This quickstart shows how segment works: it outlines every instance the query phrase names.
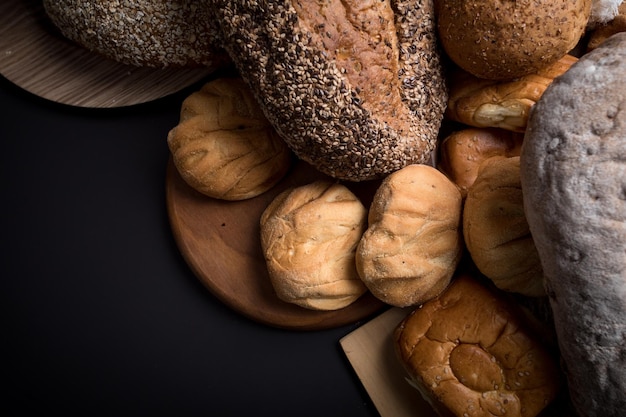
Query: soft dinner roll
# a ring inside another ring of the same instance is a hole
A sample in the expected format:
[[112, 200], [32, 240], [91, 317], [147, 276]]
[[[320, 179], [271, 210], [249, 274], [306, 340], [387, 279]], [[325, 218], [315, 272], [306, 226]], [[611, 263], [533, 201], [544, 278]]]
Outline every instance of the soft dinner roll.
[[368, 290], [357, 275], [354, 259], [356, 247], [366, 226], [367, 210], [355, 195], [343, 185], [324, 181], [317, 181], [312, 183], [287, 190], [277, 196], [263, 213], [260, 221], [261, 229], [261, 242], [271, 281], [278, 297], [284, 301], [315, 310], [335, 310], [348, 306]]
[[270, 189], [284, 177], [291, 165], [293, 155], [264, 116], [249, 89], [240, 78], [219, 78], [205, 84], [199, 91], [193, 93], [185, 99], [181, 107], [179, 123], [168, 134], [167, 141], [174, 164], [184, 181], [197, 191], [210, 197], [226, 200], [242, 200], [254, 197]]
[[462, 200], [459, 190], [443, 173], [429, 165], [409, 165], [385, 178], [376, 192], [370, 207], [367, 229], [363, 235], [357, 249], [356, 262], [359, 275], [374, 296], [388, 304], [400, 307], [420, 304], [434, 297], [446, 288], [461, 258], [463, 245], [460, 231]]
[[488, 158], [480, 166], [477, 178], [468, 191], [463, 210], [463, 231], [465, 244], [477, 268], [500, 289], [529, 296], [545, 296], [542, 266], [529, 227], [525, 214], [520, 176], [520, 156]]

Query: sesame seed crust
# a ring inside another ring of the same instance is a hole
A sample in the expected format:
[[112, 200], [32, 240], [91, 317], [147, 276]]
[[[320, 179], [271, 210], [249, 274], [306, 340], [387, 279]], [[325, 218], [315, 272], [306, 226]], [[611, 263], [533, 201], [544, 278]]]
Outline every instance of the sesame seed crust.
[[49, 18], [65, 37], [90, 50], [121, 63], [142, 67], [195, 67], [199, 66], [216, 67], [228, 62], [227, 55], [220, 45], [216, 36], [217, 32], [212, 13], [204, 1], [184, 0], [44, 0], [43, 4]]
[[[309, 21], [301, 16], [304, 1], [292, 0], [208, 0], [216, 14], [223, 44], [242, 76], [250, 85], [268, 118], [296, 155], [332, 177], [352, 181], [361, 181], [380, 178], [409, 164], [428, 162], [435, 146], [447, 99], [442, 65], [435, 32], [433, 0], [349, 1], [328, 0], [316, 2], [322, 13], [345, 13], [348, 6], [368, 8], [367, 13], [355, 12], [353, 16], [372, 16], [372, 9], [380, 8], [380, 16], [384, 16], [390, 8], [395, 20], [392, 26], [396, 33], [369, 34], [373, 43], [383, 38], [396, 44], [388, 45], [390, 51], [397, 50], [397, 57], [390, 55], [396, 75], [385, 92], [378, 92], [382, 104], [378, 108], [362, 91], [375, 81], [368, 76], [352, 77], [337, 58], [338, 51], [327, 50], [321, 36], [351, 36], [349, 32], [313, 31]], [[367, 55], [372, 51], [341, 50], [344, 54], [361, 54], [359, 68], [366, 68], [369, 62]], [[383, 110], [388, 101], [385, 95], [401, 97], [396, 105], [402, 107], [393, 111]], [[395, 114], [405, 114], [401, 123], [394, 119]]]

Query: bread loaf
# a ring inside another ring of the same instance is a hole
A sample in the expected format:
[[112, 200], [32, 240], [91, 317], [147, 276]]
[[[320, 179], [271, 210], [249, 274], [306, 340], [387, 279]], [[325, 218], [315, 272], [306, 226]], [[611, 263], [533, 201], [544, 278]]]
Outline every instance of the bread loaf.
[[541, 261], [553, 312], [559, 344], [566, 367], [572, 399], [581, 417], [614, 417], [626, 415], [626, 33], [619, 33], [610, 37], [597, 48], [586, 54], [562, 76], [550, 85], [531, 113], [521, 153], [521, 181], [526, 215]]
[[394, 346], [412, 384], [441, 416], [472, 417], [508, 416], [513, 417], [535, 417], [557, 396], [561, 383], [557, 361], [539, 341], [508, 299], [480, 284], [470, 275], [459, 275], [444, 293], [415, 310], [399, 324], [394, 333]]
[[208, 0], [219, 21], [224, 46], [258, 98], [268, 118], [298, 157], [311, 164], [324, 173], [336, 178], [357, 181], [380, 178], [409, 164], [429, 161], [436, 142], [447, 98], [440, 55], [437, 46], [433, 0], [361, 0], [314, 2], [283, 0], [268, 2], [257, 0]]
[[545, 296], [543, 273], [536, 247], [530, 233], [524, 210], [520, 176], [519, 156], [508, 157], [496, 157], [485, 160], [480, 166], [477, 178], [469, 189], [463, 211], [463, 233], [466, 247], [478, 269], [500, 289], [529, 296]]
[[44, 0], [43, 4], [46, 12], [52, 22], [65, 37], [92, 51], [119, 62], [139, 67], [191, 67], [204, 66], [216, 69], [227, 64], [230, 60], [217, 39], [212, 12], [201, 2], [193, 0], [142, 0], [120, 1], [78, 0]]

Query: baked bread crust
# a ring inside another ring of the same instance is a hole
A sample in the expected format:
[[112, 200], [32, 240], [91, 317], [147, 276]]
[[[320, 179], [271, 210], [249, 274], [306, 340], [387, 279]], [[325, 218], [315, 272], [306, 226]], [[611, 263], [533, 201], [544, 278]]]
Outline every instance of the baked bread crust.
[[534, 417], [556, 397], [560, 387], [560, 376], [556, 361], [530, 330], [508, 299], [478, 283], [474, 278], [468, 275], [461, 275], [456, 277], [444, 293], [415, 310], [399, 324], [394, 333], [394, 345], [400, 361], [406, 370], [412, 384], [441, 416], [491, 417], [495, 416]]
[[555, 62], [533, 73], [511, 80], [489, 80], [479, 78], [457, 67], [452, 67], [448, 73], [449, 97], [445, 117], [451, 120], [475, 127], [495, 127], [521, 133], [525, 131], [530, 110], [541, 96], [553, 79], [563, 74], [578, 59], [572, 55], [566, 54]]
[[53, 23], [65, 37], [92, 51], [121, 63], [142, 67], [190, 67], [205, 66], [211, 68], [217, 68], [231, 62], [224, 50], [219, 47], [219, 41], [216, 36], [217, 31], [213, 25], [214, 19], [210, 10], [201, 2], [194, 0], [142, 0], [120, 1], [74, 0], [43, 0], [45, 11]]
[[587, 417], [626, 416], [626, 119], [626, 33], [619, 33], [610, 37], [597, 48], [581, 57], [565, 74], [550, 85], [532, 111], [522, 149], [520, 170], [526, 215], [542, 264], [548, 293], [553, 311], [559, 345], [566, 367], [572, 399], [580, 415]]
[[356, 255], [356, 262], [358, 274], [374, 296], [388, 304], [399, 307], [417, 305], [437, 296], [446, 288], [461, 258], [463, 246], [461, 228], [462, 197], [456, 186], [442, 173], [432, 166], [415, 163], [393, 173], [384, 179], [375, 194], [369, 210], [368, 226], [359, 243]]
[[439, 157], [437, 161], [437, 167], [443, 172], [458, 186], [463, 198], [467, 197], [467, 192], [476, 179], [481, 163], [489, 158], [498, 156], [505, 157], [519, 156], [524, 135], [507, 130], [494, 128], [465, 128], [451, 133], [443, 139], [438, 150]]
[[478, 269], [500, 289], [534, 297], [545, 296], [543, 273], [539, 257], [524, 212], [520, 175], [520, 156], [511, 157], [493, 157], [484, 161], [480, 166], [477, 178], [469, 190], [463, 209], [463, 231], [466, 247]]
[[260, 220], [262, 248], [273, 287], [281, 300], [314, 310], [335, 310], [348, 306], [368, 290], [357, 275], [354, 259], [356, 247], [366, 226], [367, 210], [355, 195], [344, 185], [321, 180], [284, 191], [276, 197], [264, 211]]
[[286, 145], [278, 135], [263, 114], [248, 87], [239, 77], [233, 78], [218, 78], [207, 83], [199, 90], [189, 95], [183, 102], [181, 106], [179, 123], [168, 133], [167, 142], [174, 164], [184, 181], [198, 192], [213, 198], [235, 201], [251, 198], [261, 194], [276, 185], [286, 174], [291, 166], [293, 156]]
[[437, 13], [438, 21], [438, 31], [442, 46], [451, 60], [468, 72], [479, 78], [498, 80], [508, 80], [534, 73], [555, 62], [574, 48], [584, 33], [590, 14], [592, 0], [524, 0], [508, 1], [476, 0], [472, 1], [460, 0], [439, 0]]
[[216, 12], [224, 45], [243, 77], [251, 86], [269, 119], [297, 156], [334, 178], [356, 181], [380, 178], [409, 164], [429, 161], [435, 145], [447, 97], [435, 30], [433, 0], [340, 1], [318, 2], [275, 1], [209, 0]]

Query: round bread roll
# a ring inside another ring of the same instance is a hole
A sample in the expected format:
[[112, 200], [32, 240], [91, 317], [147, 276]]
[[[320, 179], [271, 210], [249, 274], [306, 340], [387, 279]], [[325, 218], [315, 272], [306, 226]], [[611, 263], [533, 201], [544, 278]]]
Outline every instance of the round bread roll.
[[502, 1], [478, 0], [469, 2], [464, 0], [439, 0], [437, 4], [438, 32], [444, 49], [451, 60], [468, 72], [479, 78], [498, 80], [511, 79], [533, 73], [552, 64], [573, 49], [585, 32], [585, 28], [590, 15], [591, 0], [532, 0]]
[[531, 113], [521, 155], [520, 174], [527, 220], [541, 260], [548, 294], [551, 303], [559, 345], [565, 363], [572, 399], [580, 415], [585, 417], [626, 416], [626, 33], [619, 33], [610, 37], [594, 50], [586, 54], [563, 75], [550, 85]]
[[212, 12], [201, 2], [193, 0], [138, 0], [126, 1], [110, 0], [106, 1], [94, 0], [44, 0], [43, 4], [46, 12], [52, 22], [65, 37], [92, 51], [121, 63], [143, 67], [186, 67], [205, 66], [211, 68], [216, 68], [230, 62], [224, 50], [220, 48]]
[[498, 416], [523, 417], [534, 417], [556, 398], [561, 384], [557, 361], [539, 341], [520, 314], [509, 300], [481, 285], [469, 275], [457, 276], [444, 293], [415, 310], [399, 324], [394, 333], [394, 345], [400, 361], [406, 370], [412, 384], [441, 416], [489, 417]]
[[428, 162], [435, 147], [447, 97], [436, 33], [433, 0], [361, 0], [313, 2], [286, 0], [271, 1], [209, 0], [217, 15], [224, 46], [260, 101], [266, 115], [297, 156], [331, 177], [353, 181], [360, 181], [380, 178], [409, 164]]
[[270, 189], [282, 179], [291, 166], [292, 155], [288, 148], [264, 116], [248, 88], [240, 78], [220, 78], [205, 84], [202, 88], [185, 99], [181, 107], [179, 123], [168, 134], [167, 141], [175, 166], [185, 182], [199, 192], [210, 197], [226, 200], [242, 200], [254, 197]]
[[314, 310], [336, 310], [348, 306], [368, 291], [357, 274], [354, 261], [356, 247], [366, 226], [367, 211], [357, 197], [344, 185], [320, 180], [312, 183], [287, 190], [277, 196], [264, 211], [260, 219], [262, 248], [273, 287], [281, 300]]
[[525, 216], [520, 176], [520, 156], [507, 158], [495, 157], [485, 160], [480, 166], [477, 178], [469, 190], [465, 201], [463, 213], [463, 231], [466, 247], [478, 269], [500, 289], [529, 296], [545, 296], [542, 266]]
[[429, 165], [410, 165], [385, 177], [376, 192], [370, 207], [367, 229], [363, 235], [357, 249], [356, 258], [357, 272], [372, 294], [385, 303], [399, 307], [418, 305], [440, 294], [447, 286], [461, 258], [463, 246], [460, 228], [462, 200], [459, 190], [443, 173]]
[[482, 162], [491, 157], [500, 156], [504, 157], [519, 156], [523, 139], [523, 134], [496, 128], [466, 128], [453, 132], [445, 137], [439, 148], [439, 156], [437, 164], [438, 169], [445, 173], [459, 188], [464, 199], [468, 191], [478, 175], [478, 169]]

